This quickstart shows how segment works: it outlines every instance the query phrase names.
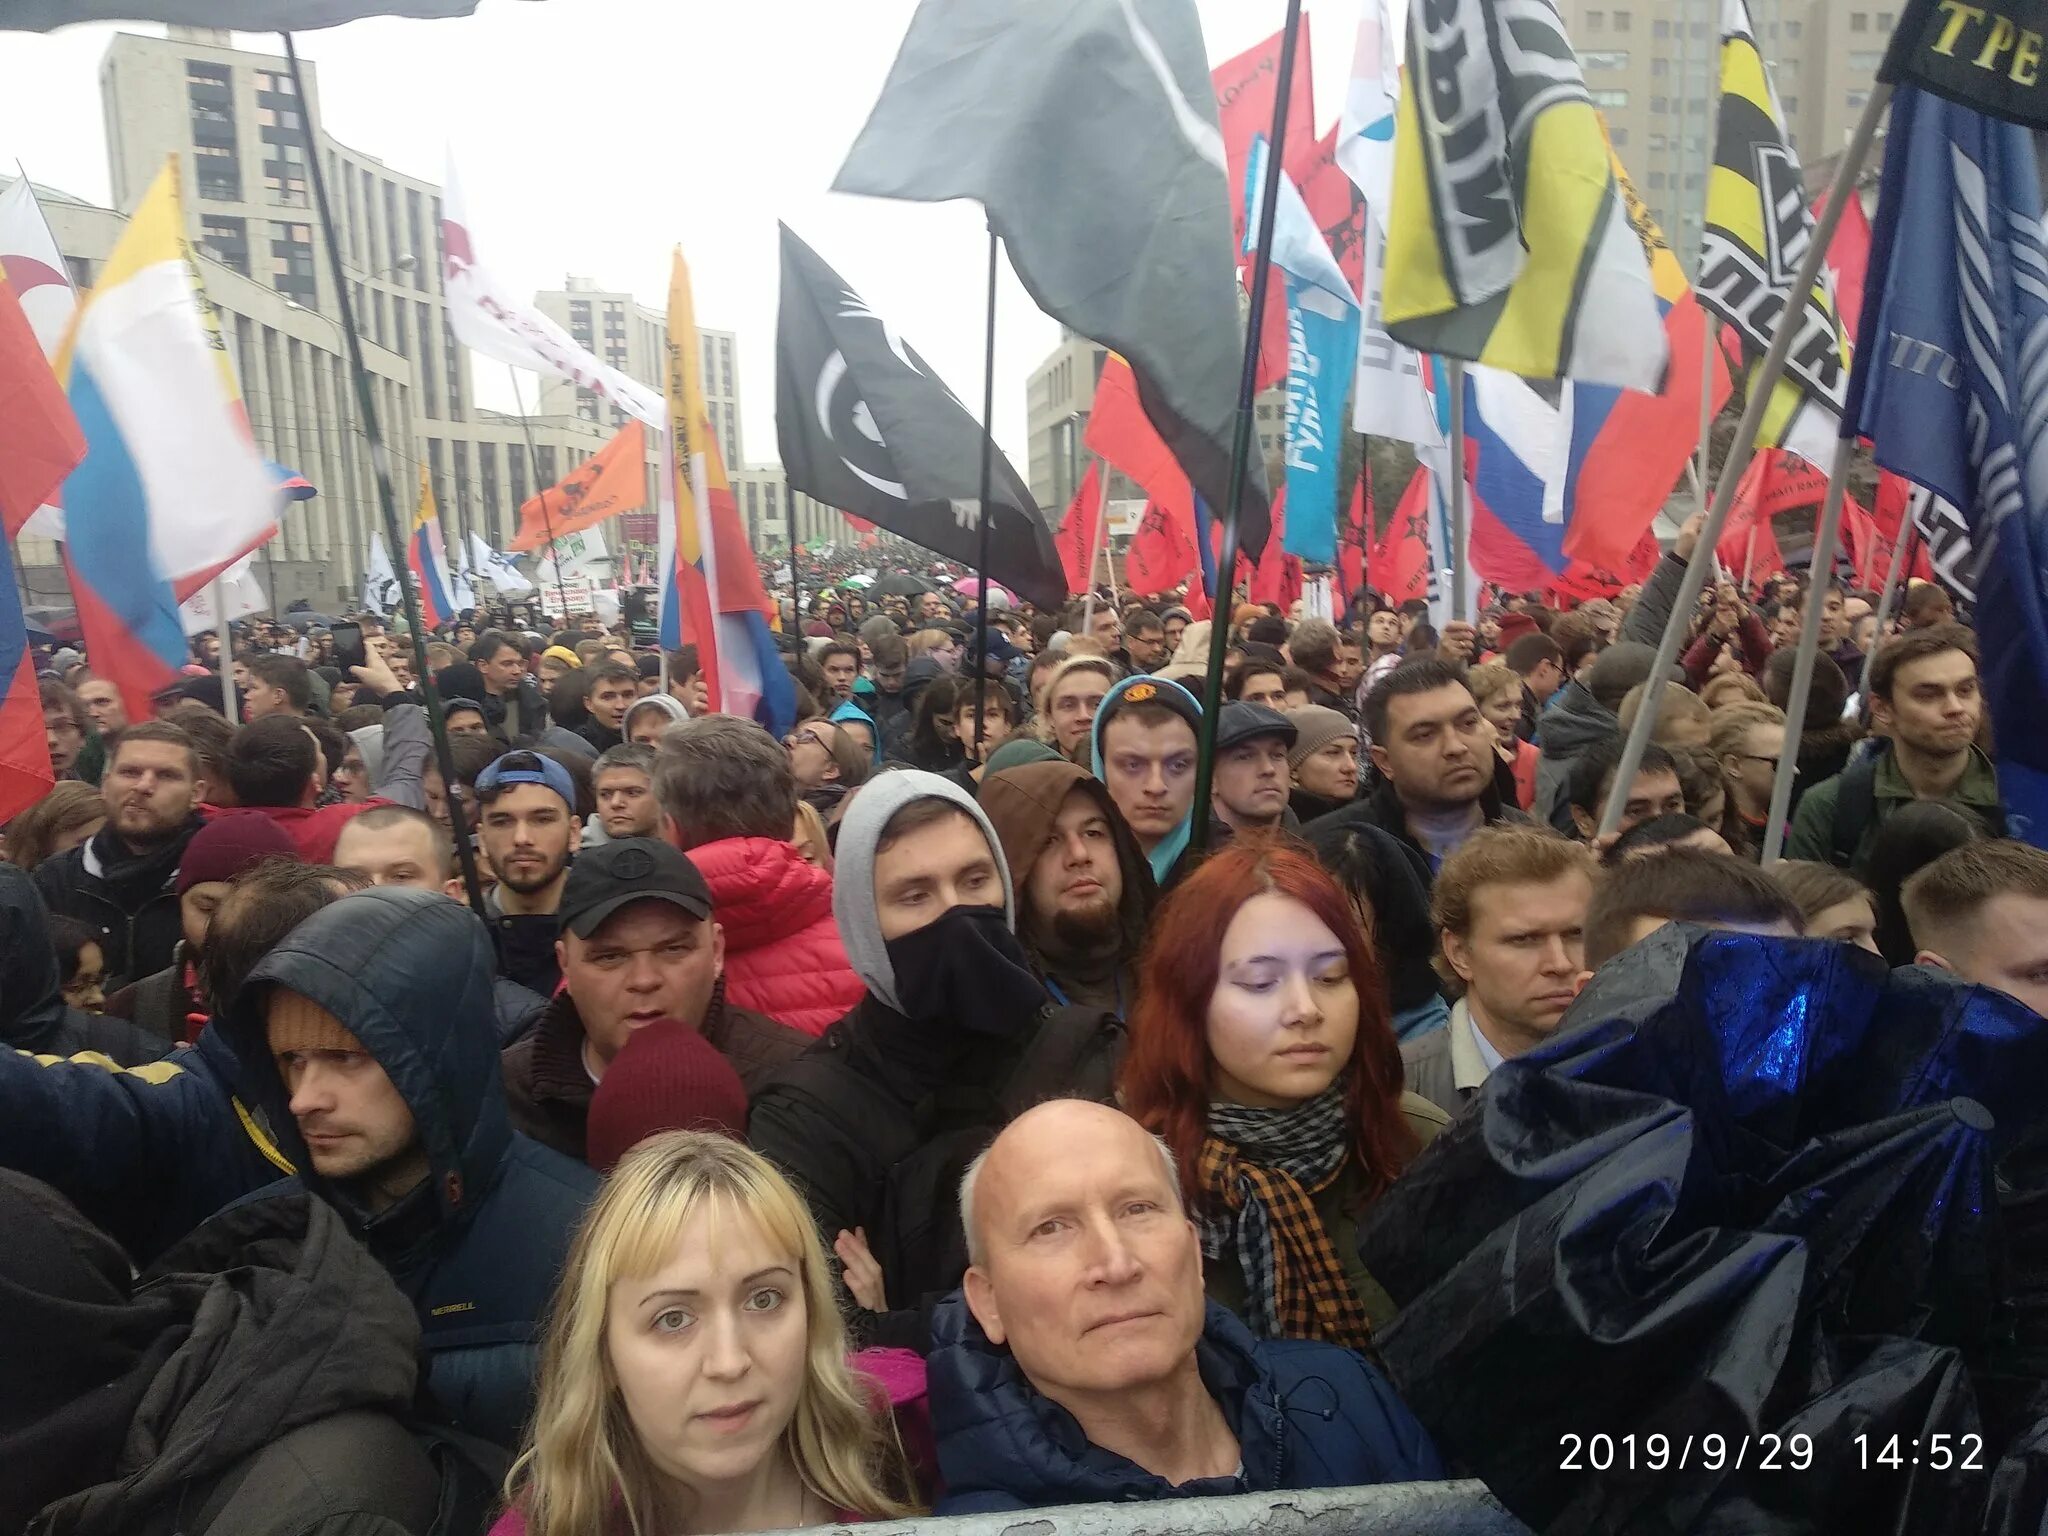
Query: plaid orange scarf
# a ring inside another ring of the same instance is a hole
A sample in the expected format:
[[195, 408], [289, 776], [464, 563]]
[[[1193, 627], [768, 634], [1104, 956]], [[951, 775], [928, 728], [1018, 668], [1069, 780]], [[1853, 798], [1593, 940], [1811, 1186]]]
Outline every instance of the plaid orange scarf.
[[[1206, 1207], [1200, 1223], [1205, 1254], [1213, 1261], [1234, 1254], [1245, 1277], [1249, 1326], [1265, 1337], [1321, 1340], [1357, 1349], [1370, 1345], [1371, 1327], [1310, 1198], [1337, 1180], [1349, 1152], [1342, 1133], [1341, 1083], [1309, 1104], [1290, 1111], [1249, 1110], [1239, 1106], [1211, 1105], [1211, 1131], [1205, 1138], [1196, 1164]], [[1218, 1131], [1237, 1133], [1237, 1139], [1225, 1139]]]

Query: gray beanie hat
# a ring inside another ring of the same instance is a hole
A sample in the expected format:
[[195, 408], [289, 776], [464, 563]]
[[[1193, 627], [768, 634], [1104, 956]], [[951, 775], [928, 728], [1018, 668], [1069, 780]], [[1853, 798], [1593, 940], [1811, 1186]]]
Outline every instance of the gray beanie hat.
[[1296, 729], [1296, 738], [1288, 753], [1289, 770], [1297, 770], [1307, 758], [1331, 742], [1343, 738], [1358, 739], [1359, 727], [1337, 710], [1328, 707], [1312, 705], [1283, 712]]

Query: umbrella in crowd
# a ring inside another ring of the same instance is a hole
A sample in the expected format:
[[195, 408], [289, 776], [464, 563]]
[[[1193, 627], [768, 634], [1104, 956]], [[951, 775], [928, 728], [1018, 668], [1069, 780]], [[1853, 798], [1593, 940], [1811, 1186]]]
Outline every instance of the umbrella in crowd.
[[901, 571], [891, 571], [877, 578], [869, 589], [874, 594], [880, 596], [915, 596], [932, 589], [926, 581]]

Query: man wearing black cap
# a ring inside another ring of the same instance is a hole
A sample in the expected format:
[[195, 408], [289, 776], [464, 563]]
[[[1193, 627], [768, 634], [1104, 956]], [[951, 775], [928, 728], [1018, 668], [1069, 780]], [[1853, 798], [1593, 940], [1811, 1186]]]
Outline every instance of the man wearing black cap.
[[1282, 713], [1258, 704], [1234, 701], [1226, 703], [1218, 715], [1211, 806], [1216, 841], [1235, 832], [1299, 828], [1289, 805], [1291, 781], [1287, 756], [1297, 737], [1297, 727]]
[[750, 1090], [770, 1069], [799, 1055], [811, 1038], [765, 1017], [726, 1005], [723, 984], [724, 940], [704, 878], [683, 854], [655, 838], [625, 838], [582, 852], [569, 872], [557, 912], [561, 932], [555, 949], [564, 985], [530, 1033], [505, 1051], [502, 1072], [513, 1126], [572, 1158], [584, 1158], [586, 1121], [595, 1087], [635, 1029], [660, 1019], [677, 1020], [698, 1031], [726, 1057]]

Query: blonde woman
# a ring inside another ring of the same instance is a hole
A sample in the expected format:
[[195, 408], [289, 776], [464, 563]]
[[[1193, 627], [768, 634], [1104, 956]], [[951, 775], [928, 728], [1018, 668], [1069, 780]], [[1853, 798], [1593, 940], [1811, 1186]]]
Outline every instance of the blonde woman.
[[608, 1180], [578, 1234], [556, 1297], [543, 1354], [532, 1442], [507, 1479], [508, 1507], [491, 1536], [692, 1536], [789, 1528], [912, 1514], [902, 1454], [878, 1391], [846, 1365], [845, 1338], [823, 1247], [801, 1198], [765, 1160], [736, 1141], [704, 1133], [670, 1131], [629, 1151]]

